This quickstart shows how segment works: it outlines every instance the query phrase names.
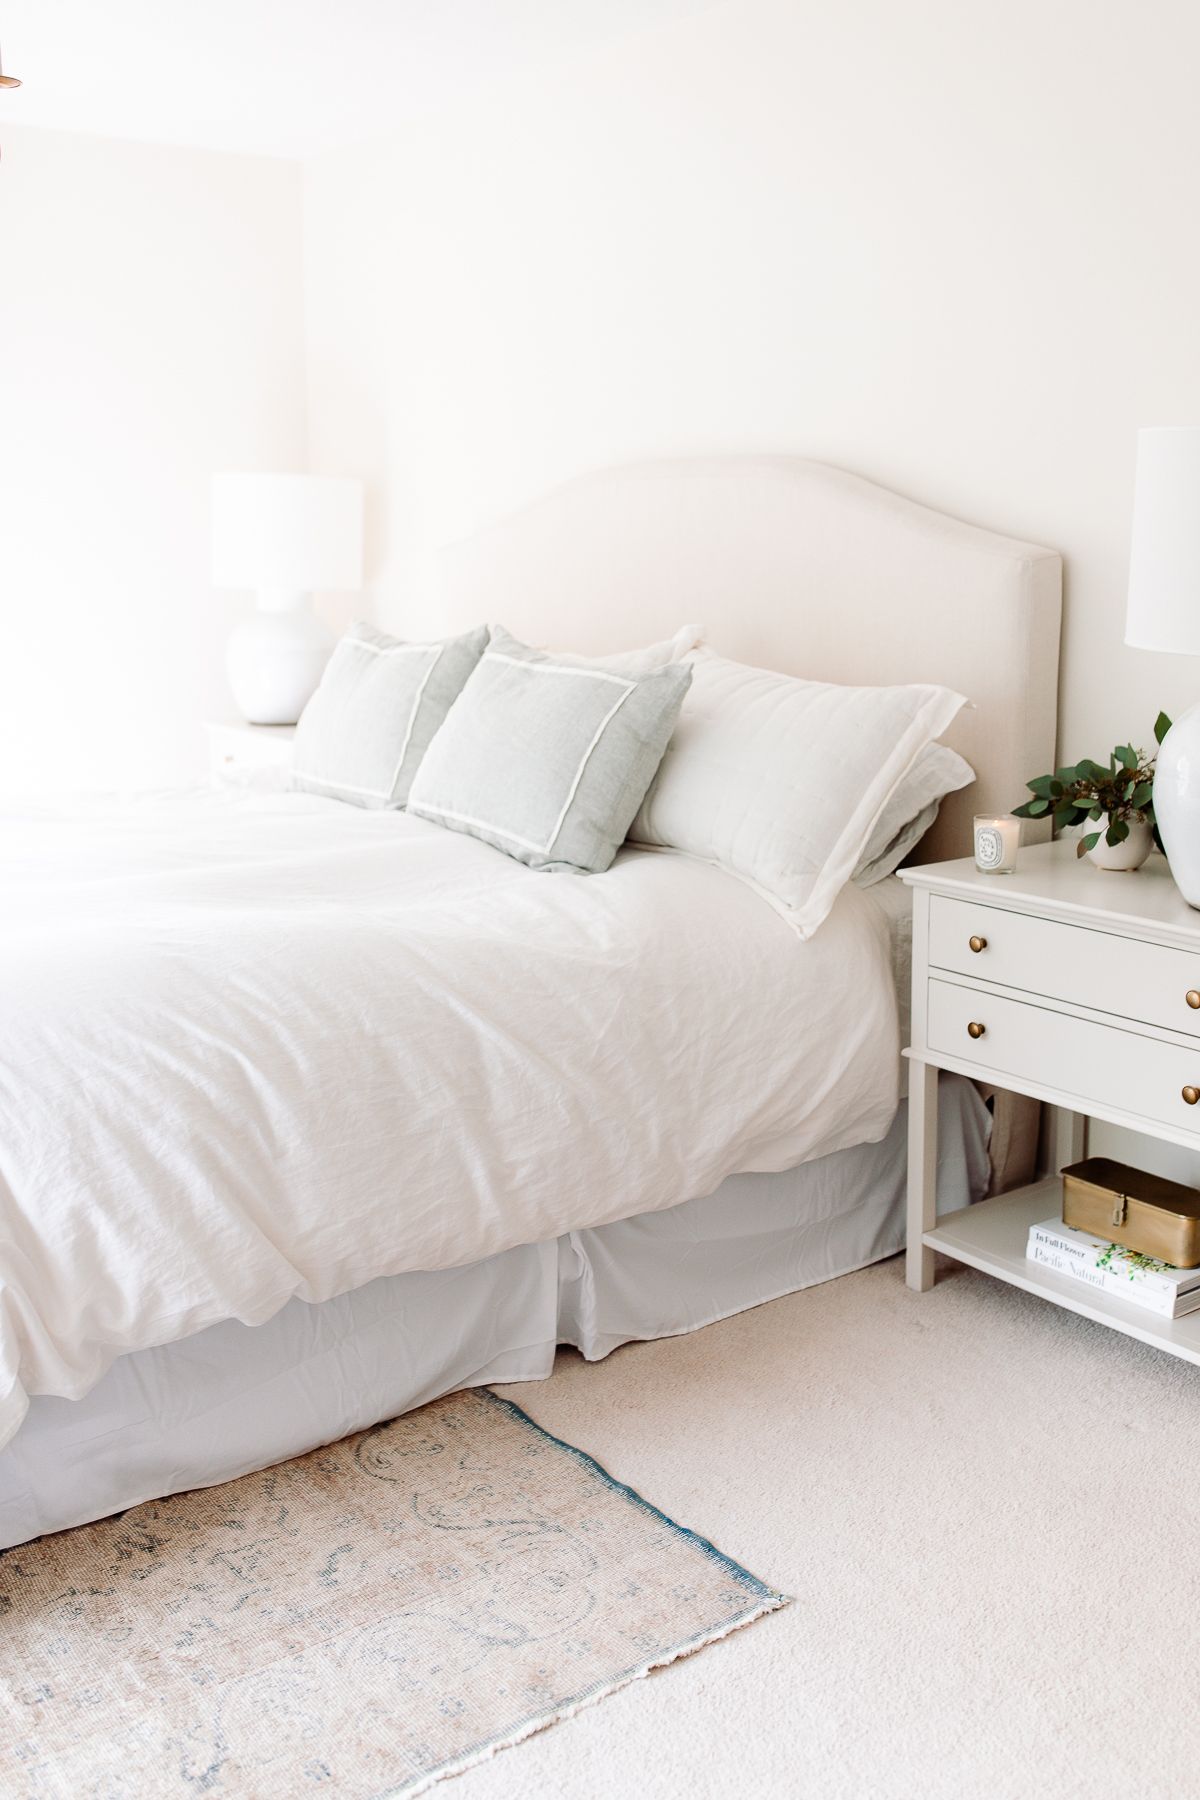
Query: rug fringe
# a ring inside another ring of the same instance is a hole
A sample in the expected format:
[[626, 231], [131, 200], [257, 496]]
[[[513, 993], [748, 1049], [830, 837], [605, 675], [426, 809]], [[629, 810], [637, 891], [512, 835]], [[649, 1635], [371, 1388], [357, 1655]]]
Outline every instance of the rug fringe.
[[667, 1650], [613, 1680], [522, 1724], [503, 1736], [476, 1747], [462, 1756], [381, 1795], [379, 1800], [415, 1800], [439, 1783], [491, 1759], [499, 1752], [517, 1745], [553, 1725], [573, 1717], [633, 1683], [726, 1637], [766, 1615], [791, 1604], [792, 1596], [773, 1593], [738, 1617]]

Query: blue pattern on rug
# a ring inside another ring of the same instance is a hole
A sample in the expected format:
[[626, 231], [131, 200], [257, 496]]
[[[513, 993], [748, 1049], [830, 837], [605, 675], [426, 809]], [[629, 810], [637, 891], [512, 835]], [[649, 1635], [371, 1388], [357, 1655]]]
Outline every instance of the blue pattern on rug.
[[673, 1521], [583, 1451], [548, 1434], [518, 1407], [487, 1390], [460, 1393], [314, 1454], [213, 1489], [182, 1495], [0, 1555], [0, 1598], [5, 1654], [0, 1660], [0, 1792], [27, 1800], [167, 1800], [174, 1795], [257, 1796], [327, 1789], [363, 1800], [413, 1793], [783, 1604], [786, 1599], [700, 1536]]

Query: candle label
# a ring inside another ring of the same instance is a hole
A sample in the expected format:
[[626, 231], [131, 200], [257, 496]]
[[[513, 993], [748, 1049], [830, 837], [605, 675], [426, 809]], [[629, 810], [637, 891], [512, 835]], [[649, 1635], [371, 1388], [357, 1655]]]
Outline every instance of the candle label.
[[975, 849], [975, 859], [978, 867], [982, 870], [992, 869], [1000, 866], [1004, 859], [1004, 846], [1001, 832], [995, 826], [981, 826], [976, 828]]

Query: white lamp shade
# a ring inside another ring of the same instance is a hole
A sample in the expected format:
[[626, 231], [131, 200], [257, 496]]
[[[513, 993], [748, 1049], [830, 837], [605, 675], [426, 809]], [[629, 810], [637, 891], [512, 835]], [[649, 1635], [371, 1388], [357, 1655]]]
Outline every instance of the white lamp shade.
[[356, 590], [362, 580], [362, 484], [357, 480], [293, 474], [230, 473], [213, 476], [212, 580], [215, 586], [296, 595], [316, 590]]
[[1200, 427], [1155, 427], [1139, 431], [1131, 558], [1125, 643], [1138, 648], [1200, 655]]

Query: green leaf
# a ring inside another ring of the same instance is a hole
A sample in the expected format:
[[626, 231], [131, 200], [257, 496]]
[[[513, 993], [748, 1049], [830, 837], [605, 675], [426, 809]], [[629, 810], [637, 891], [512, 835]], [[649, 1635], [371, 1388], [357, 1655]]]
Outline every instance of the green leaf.
[[1123, 819], [1118, 819], [1111, 822], [1105, 835], [1105, 841], [1111, 847], [1115, 847], [1129, 837], [1129, 824]]
[[1156, 742], [1160, 745], [1171, 727], [1172, 722], [1166, 713], [1160, 710], [1154, 726], [1154, 734]]
[[1099, 843], [1100, 833], [1094, 832], [1082, 836], [1077, 840], [1076, 849], [1076, 858], [1081, 858]]
[[1115, 749], [1113, 754], [1126, 770], [1136, 770], [1138, 763], [1137, 752], [1129, 745], [1119, 745]]
[[1025, 785], [1036, 795], [1046, 797], [1050, 796], [1053, 779], [1049, 774], [1030, 779]]
[[1098, 805], [1094, 805], [1087, 814], [1093, 821], [1098, 820], [1104, 815], [1104, 809]]
[[1028, 804], [1027, 808], [1023, 809], [1024, 816], [1033, 817], [1038, 817], [1043, 815], [1049, 810], [1050, 804], [1046, 798], [1038, 798]]

